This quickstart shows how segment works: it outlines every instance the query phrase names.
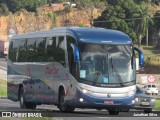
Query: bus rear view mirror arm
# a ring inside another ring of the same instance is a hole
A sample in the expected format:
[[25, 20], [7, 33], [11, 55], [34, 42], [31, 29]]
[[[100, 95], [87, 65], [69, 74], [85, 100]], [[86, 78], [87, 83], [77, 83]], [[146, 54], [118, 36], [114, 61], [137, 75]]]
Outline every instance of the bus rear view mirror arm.
[[142, 51], [138, 48], [134, 47], [134, 50], [138, 52], [139, 58], [139, 66], [143, 67], [144, 63], [144, 55]]
[[77, 62], [75, 63], [79, 62], [80, 58], [79, 57], [79, 51], [78, 47], [74, 44], [71, 44], [72, 48], [73, 48], [74, 58], [74, 62]]

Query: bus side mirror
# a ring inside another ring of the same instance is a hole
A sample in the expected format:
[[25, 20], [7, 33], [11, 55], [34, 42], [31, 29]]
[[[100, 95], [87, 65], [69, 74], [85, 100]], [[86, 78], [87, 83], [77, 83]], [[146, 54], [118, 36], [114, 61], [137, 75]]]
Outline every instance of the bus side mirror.
[[142, 67], [143, 67], [144, 63], [144, 55], [142, 51], [138, 48], [134, 47], [134, 50], [138, 52], [139, 58], [139, 66]]
[[74, 62], [77, 62], [75, 63], [79, 62], [80, 58], [79, 51], [78, 47], [74, 44], [71, 44], [71, 46], [73, 49]]

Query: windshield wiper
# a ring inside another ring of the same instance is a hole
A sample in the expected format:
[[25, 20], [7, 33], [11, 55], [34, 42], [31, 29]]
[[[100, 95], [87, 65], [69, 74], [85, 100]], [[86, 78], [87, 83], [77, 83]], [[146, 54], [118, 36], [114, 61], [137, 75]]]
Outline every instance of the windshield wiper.
[[113, 66], [114, 68], [113, 64], [112, 57], [111, 55], [111, 60], [112, 70], [112, 74], [113, 72]]
[[113, 60], [111, 55], [111, 59], [112, 71], [113, 73], [113, 69], [114, 70], [118, 78], [118, 80], [123, 87], [124, 85], [124, 83], [120, 75], [119, 74], [118, 70], [116, 69], [113, 63]]
[[96, 85], [97, 81], [98, 81], [99, 77], [101, 74], [99, 73], [94, 74], [96, 75], [96, 77], [93, 82], [93, 85]]

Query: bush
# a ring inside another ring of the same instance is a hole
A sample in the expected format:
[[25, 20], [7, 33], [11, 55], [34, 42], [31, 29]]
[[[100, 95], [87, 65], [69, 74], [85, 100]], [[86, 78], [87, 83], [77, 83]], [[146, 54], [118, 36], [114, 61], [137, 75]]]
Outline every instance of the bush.
[[154, 109], [156, 110], [160, 110], [160, 100], [156, 100]]
[[5, 3], [1, 3], [0, 6], [0, 15], [8, 15], [9, 14], [9, 10], [6, 4]]
[[72, 10], [71, 6], [69, 5], [67, 5], [64, 9], [65, 12], [71, 12]]

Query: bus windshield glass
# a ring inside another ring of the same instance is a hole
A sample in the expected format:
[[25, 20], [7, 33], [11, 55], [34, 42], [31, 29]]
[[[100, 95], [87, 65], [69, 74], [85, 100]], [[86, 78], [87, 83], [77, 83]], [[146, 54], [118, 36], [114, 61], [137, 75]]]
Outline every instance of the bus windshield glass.
[[132, 46], [130, 45], [109, 45], [103, 44], [85, 43], [81, 43], [79, 44], [80, 54], [80, 66], [79, 75], [80, 79], [86, 81], [91, 82], [94, 84], [124, 84], [135, 80], [135, 66], [131, 65], [136, 61], [132, 61], [133, 57], [133, 53]]

